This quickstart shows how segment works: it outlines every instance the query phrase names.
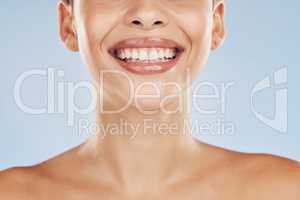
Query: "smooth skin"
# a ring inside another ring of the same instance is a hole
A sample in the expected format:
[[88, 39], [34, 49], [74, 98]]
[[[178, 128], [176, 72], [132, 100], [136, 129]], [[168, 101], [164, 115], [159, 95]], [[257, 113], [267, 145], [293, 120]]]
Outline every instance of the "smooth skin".
[[[183, 122], [188, 116], [186, 109], [187, 101], [184, 101], [183, 109], [171, 114], [160, 111], [162, 104], [156, 99], [150, 99], [144, 96], [124, 110], [113, 114], [104, 114], [98, 105], [96, 122], [104, 126], [113, 123], [120, 123], [119, 119], [125, 119], [141, 125], [134, 138], [130, 141], [128, 135], [108, 135], [100, 137], [102, 133], [98, 132], [83, 144], [49, 160], [33, 166], [12, 168], [0, 172], [0, 200], [48, 200], [53, 199], [76, 200], [82, 199], [95, 200], [103, 199], [122, 200], [158, 199], [189, 200], [254, 200], [263, 200], [267, 199], [278, 200], [300, 200], [300, 166], [298, 162], [273, 155], [243, 153], [219, 148], [194, 139], [190, 134], [180, 134], [185, 130]], [[88, 67], [95, 83], [99, 83], [99, 74], [106, 69], [117, 70], [127, 74], [135, 87], [147, 81], [175, 82], [183, 88], [190, 87], [185, 83], [186, 75], [190, 75], [194, 81], [204, 66], [211, 51], [218, 48], [225, 38], [224, 15], [224, 1], [214, 4], [209, 0], [139, 0], [76, 0], [73, 7], [63, 2], [58, 3], [60, 37], [69, 50], [80, 53], [84, 62]], [[162, 74], [151, 76], [135, 75], [122, 69], [107, 52], [108, 47], [123, 39], [134, 37], [146, 37], [157, 36], [172, 39], [184, 45], [185, 52], [179, 64], [173, 69]], [[105, 82], [102, 106], [107, 109], [115, 109], [127, 101], [128, 83], [123, 78], [111, 76]], [[173, 135], [153, 134], [153, 130], [144, 129], [143, 124], [145, 119], [160, 122], [178, 124]], [[178, 99], [171, 99], [163, 105], [170, 110], [180, 103]], [[141, 94], [155, 94], [153, 88], [145, 87], [135, 94], [135, 98]], [[163, 97], [177, 93], [175, 89], [168, 87], [160, 90]], [[182, 90], [179, 96], [187, 94]]]

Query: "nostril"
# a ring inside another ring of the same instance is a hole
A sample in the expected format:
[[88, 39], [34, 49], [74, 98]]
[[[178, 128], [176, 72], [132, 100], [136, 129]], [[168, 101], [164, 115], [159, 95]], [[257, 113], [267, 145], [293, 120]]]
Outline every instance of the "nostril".
[[150, 20], [152, 21], [148, 20], [148, 21], [137, 18], [129, 20], [128, 21], [126, 20], [128, 23], [128, 25], [132, 27], [147, 28], [147, 29], [152, 27], [153, 28], [161, 27], [166, 23], [162, 20]]
[[159, 25], [163, 23], [162, 21], [158, 21], [154, 22], [154, 25]]
[[142, 23], [140, 22], [141, 21], [135, 20], [131, 22], [136, 25], [140, 25]]

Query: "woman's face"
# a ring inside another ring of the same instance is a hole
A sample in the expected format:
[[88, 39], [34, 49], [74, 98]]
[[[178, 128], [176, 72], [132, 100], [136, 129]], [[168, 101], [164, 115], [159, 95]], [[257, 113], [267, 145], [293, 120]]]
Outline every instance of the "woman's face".
[[[73, 11], [68, 11], [64, 5], [60, 3], [60, 21], [61, 35], [63, 40], [69, 48], [75, 51], [79, 50], [83, 60], [89, 68], [94, 79], [99, 87], [103, 88], [101, 95], [106, 110], [118, 110], [127, 106], [137, 108], [141, 111], [155, 111], [163, 107], [167, 109], [168, 105], [173, 108], [179, 108], [180, 97], [188, 85], [188, 79], [194, 80], [205, 65], [211, 50], [219, 46], [224, 36], [223, 25], [223, 3], [217, 4], [214, 9], [212, 0], [89, 0], [74, 0]], [[152, 64], [144, 64], [151, 60]]]

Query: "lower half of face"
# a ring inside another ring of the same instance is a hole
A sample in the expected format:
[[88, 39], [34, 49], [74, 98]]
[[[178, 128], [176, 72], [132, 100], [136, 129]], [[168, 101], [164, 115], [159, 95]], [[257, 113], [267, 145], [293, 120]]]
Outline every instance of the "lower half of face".
[[[89, 68], [100, 89], [102, 103], [107, 110], [120, 111], [129, 108], [134, 108], [144, 112], [151, 112], [163, 109], [170, 110], [178, 109], [187, 88], [198, 75], [206, 63], [211, 48], [212, 22], [211, 0], [172, 1], [168, 0], [154, 1], [144, 1], [116, 0], [105, 1], [97, 0], [87, 0], [80, 3], [77, 9], [77, 30], [80, 52], [84, 61]], [[149, 26], [154, 20], [161, 21], [160, 25]], [[137, 19], [139, 23], [134, 22], [129, 19]]]

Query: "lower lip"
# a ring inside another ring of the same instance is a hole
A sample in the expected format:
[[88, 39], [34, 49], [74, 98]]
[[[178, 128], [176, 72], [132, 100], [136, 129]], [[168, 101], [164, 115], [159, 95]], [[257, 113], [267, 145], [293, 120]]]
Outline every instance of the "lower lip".
[[[184, 52], [178, 52], [175, 58], [167, 61], [159, 62], [148, 63], [138, 62], [127, 62], [119, 59], [112, 55], [113, 58], [126, 70], [136, 74], [144, 75], [148, 75], [159, 74], [167, 71], [173, 68], [177, 64], [183, 53]], [[147, 70], [145, 69], [146, 67], [150, 67], [152, 66], [158, 66], [161, 68], [158, 70]]]

